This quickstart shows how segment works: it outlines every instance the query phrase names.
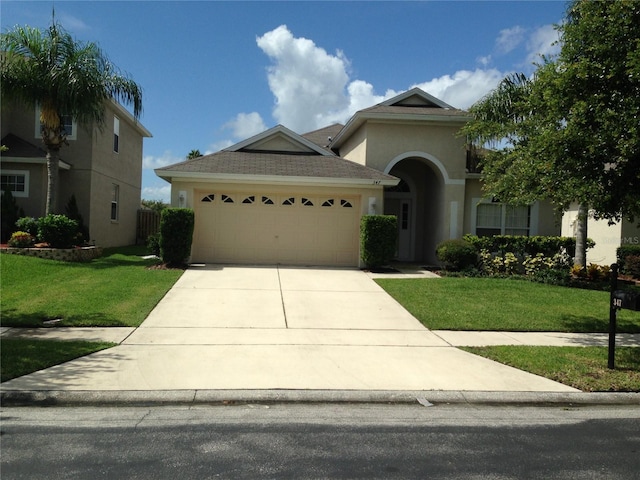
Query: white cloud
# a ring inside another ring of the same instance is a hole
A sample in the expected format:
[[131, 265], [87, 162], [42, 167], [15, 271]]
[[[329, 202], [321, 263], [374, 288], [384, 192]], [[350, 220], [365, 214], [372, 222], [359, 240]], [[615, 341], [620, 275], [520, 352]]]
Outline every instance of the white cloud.
[[149, 155], [143, 157], [143, 169], [151, 169], [151, 170], [169, 165], [183, 161], [186, 159], [186, 154], [184, 158], [173, 155], [171, 151], [165, 151], [162, 156], [158, 157]]
[[457, 108], [465, 109], [469, 107], [491, 90], [504, 78], [505, 74], [496, 69], [489, 69], [487, 70], [477, 69], [473, 71], [463, 70], [457, 72], [452, 75], [445, 75], [426, 82], [414, 85], [413, 87], [418, 87], [432, 95]]
[[559, 37], [558, 31], [554, 27], [553, 25], [545, 25], [535, 30], [530, 36], [527, 42], [526, 46], [528, 54], [526, 59], [528, 64], [541, 61], [540, 55], [551, 56], [558, 54], [560, 50]]
[[521, 44], [524, 39], [526, 30], [520, 26], [514, 26], [512, 28], [501, 30], [499, 36], [496, 40], [496, 49], [499, 53], [504, 54], [511, 52]]
[[313, 41], [305, 38], [295, 38], [285, 24], [257, 38], [257, 45], [271, 58], [273, 65], [268, 68], [268, 80], [270, 88], [276, 99], [273, 114], [277, 122], [299, 132], [311, 131], [326, 125], [327, 112], [335, 112], [327, 115], [333, 119], [339, 116], [337, 112], [346, 111], [350, 102], [345, 91], [349, 78], [347, 72], [349, 64], [343, 53], [339, 51], [332, 55], [316, 45]]
[[232, 120], [223, 126], [223, 129], [231, 129], [234, 138], [239, 139], [243, 139], [251, 137], [260, 133], [267, 129], [265, 124], [259, 113], [255, 112], [249, 113], [240, 113]]
[[141, 197], [145, 200], [160, 200], [167, 204], [170, 203], [171, 190], [171, 186], [172, 185], [168, 184], [163, 186], [149, 186], [142, 188]]

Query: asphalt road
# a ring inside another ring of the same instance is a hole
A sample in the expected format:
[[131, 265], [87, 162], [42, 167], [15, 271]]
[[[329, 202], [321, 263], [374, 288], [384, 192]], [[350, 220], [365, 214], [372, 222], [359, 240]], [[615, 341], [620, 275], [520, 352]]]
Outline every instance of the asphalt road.
[[640, 410], [637, 406], [617, 407], [503, 407], [460, 405], [406, 405], [233, 404], [220, 406], [71, 408], [55, 407], [4, 407], [1, 413], [1, 479], [207, 479], [310, 478], [499, 479], [637, 479], [640, 474]]

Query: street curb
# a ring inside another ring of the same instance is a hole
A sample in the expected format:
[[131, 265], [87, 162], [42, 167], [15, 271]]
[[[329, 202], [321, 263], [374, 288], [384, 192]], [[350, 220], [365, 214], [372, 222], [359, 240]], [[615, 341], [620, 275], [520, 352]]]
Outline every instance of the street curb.
[[440, 405], [445, 404], [508, 405], [518, 406], [535, 405], [640, 405], [640, 393], [618, 393], [598, 392], [594, 393], [522, 392], [448, 391], [370, 391], [320, 390], [177, 390], [155, 391], [41, 391], [0, 391], [0, 403], [1, 407], [18, 406], [137, 406], [172, 405], [228, 405], [240, 403], [371, 403]]

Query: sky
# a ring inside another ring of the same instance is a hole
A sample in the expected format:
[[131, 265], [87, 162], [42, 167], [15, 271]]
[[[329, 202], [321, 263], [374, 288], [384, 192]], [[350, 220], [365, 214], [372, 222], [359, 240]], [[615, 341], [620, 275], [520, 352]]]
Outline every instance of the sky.
[[170, 185], [155, 175], [153, 169], [185, 160], [189, 152], [196, 149], [205, 154], [215, 152], [279, 124], [301, 134], [336, 123], [344, 123], [355, 113], [416, 86], [457, 108], [466, 109], [496, 86], [507, 74], [515, 72], [532, 73], [541, 55], [554, 55], [558, 50], [556, 25], [562, 21], [567, 6], [565, 1], [253, 1], [0, 1], [0, 26], [3, 32], [19, 24], [45, 29], [50, 24], [54, 8], [56, 20], [79, 41], [96, 43], [115, 65], [143, 88], [143, 112], [139, 120], [154, 136], [144, 140], [142, 199], [169, 201]]

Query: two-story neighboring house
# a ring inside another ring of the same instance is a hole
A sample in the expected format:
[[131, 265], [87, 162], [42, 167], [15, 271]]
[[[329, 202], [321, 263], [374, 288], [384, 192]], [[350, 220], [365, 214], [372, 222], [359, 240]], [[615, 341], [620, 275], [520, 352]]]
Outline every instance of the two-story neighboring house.
[[551, 205], [541, 202], [515, 208], [483, 196], [480, 176], [469, 162], [465, 139], [458, 136], [459, 129], [471, 119], [467, 112], [456, 109], [419, 89], [413, 89], [380, 104], [358, 112], [344, 125], [334, 125], [303, 135], [278, 126], [216, 153], [157, 169], [156, 174], [172, 184], [172, 205], [192, 208], [196, 211], [192, 256], [194, 262], [227, 263], [254, 263], [359, 266], [359, 226], [361, 216], [367, 214], [390, 214], [398, 217], [397, 259], [404, 261], [436, 264], [435, 252], [438, 242], [466, 234], [558, 235], [560, 228]]
[[[58, 203], [54, 212], [65, 213], [65, 208], [71, 196], [75, 195], [79, 211], [89, 231], [90, 238], [96, 245], [105, 247], [130, 245], [136, 242], [136, 224], [141, 195], [143, 139], [151, 136], [150, 132], [131, 115], [128, 111], [115, 101], [107, 101], [105, 105], [105, 124], [102, 128], [79, 125], [71, 117], [64, 117], [68, 143], [60, 149]], [[45, 211], [47, 184], [46, 152], [41, 139], [38, 108], [26, 108], [19, 104], [2, 102], [1, 141], [8, 149], [1, 154], [1, 190], [10, 189], [17, 202], [27, 216], [40, 217]]]

